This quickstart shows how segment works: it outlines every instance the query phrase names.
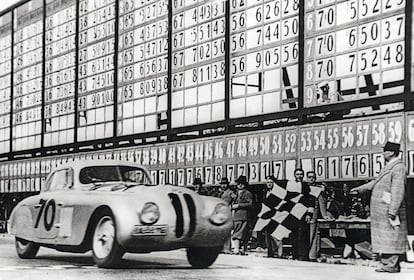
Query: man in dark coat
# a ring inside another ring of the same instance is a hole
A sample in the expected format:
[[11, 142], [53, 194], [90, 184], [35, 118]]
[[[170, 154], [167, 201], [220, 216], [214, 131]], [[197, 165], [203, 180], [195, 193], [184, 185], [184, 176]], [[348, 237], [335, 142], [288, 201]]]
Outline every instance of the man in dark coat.
[[[309, 260], [312, 261], [316, 261], [317, 257], [319, 244], [318, 245], [319, 240], [318, 236], [317, 222], [318, 218], [322, 218], [328, 220], [329, 216], [326, 209], [326, 201], [322, 190], [315, 201], [314, 213], [311, 218], [310, 225], [310, 237]], [[310, 187], [321, 188], [323, 191], [324, 186], [316, 181], [316, 171], [308, 171], [306, 175], [307, 175], [308, 182]]]
[[193, 182], [194, 190], [196, 192], [201, 195], [209, 195], [208, 192], [207, 188], [203, 186], [204, 182], [202, 182], [201, 178], [197, 177], [198, 178], [195, 178]]
[[[241, 175], [236, 181], [237, 185], [237, 192], [236, 197], [230, 209], [234, 210], [233, 215], [233, 221], [234, 223], [232, 239], [234, 247], [234, 252], [237, 254], [245, 254], [246, 249], [249, 236], [248, 233], [249, 233], [248, 216], [253, 203], [253, 196], [251, 192], [246, 189], [248, 184], [246, 176]], [[242, 251], [240, 253], [240, 247], [242, 247]]]
[[406, 177], [406, 170], [404, 165], [398, 156], [400, 152], [400, 144], [391, 142], [387, 142], [383, 150], [383, 154], [386, 164], [377, 177], [377, 178], [367, 183], [352, 190], [350, 194], [356, 194], [371, 190], [370, 216], [371, 222], [371, 230], [372, 248], [373, 252], [379, 254], [381, 261], [381, 267], [376, 269], [377, 272], [389, 272], [391, 273], [400, 272], [400, 263], [402, 256], [407, 252], [407, 229], [406, 212], [404, 200]]
[[[291, 233], [291, 239], [293, 243], [292, 252], [293, 259], [297, 259], [303, 261], [309, 260], [310, 236], [310, 225], [311, 217], [314, 211], [314, 208], [310, 208], [306, 214], [298, 222], [297, 229]], [[296, 168], [294, 171], [295, 181], [288, 181], [286, 188], [287, 191], [292, 192], [301, 193], [304, 197], [306, 199], [312, 200], [314, 206], [314, 199], [309, 195], [310, 189], [309, 184], [303, 181], [304, 177], [304, 170], [300, 168]]]
[[[223, 177], [221, 180], [220, 185], [222, 191], [220, 195], [220, 198], [226, 202], [230, 206], [231, 206], [236, 196], [236, 194], [230, 187], [230, 183], [227, 177]], [[231, 251], [231, 244], [230, 237], [229, 235], [229, 240], [226, 241], [223, 247], [223, 253], [227, 254], [232, 252]]]

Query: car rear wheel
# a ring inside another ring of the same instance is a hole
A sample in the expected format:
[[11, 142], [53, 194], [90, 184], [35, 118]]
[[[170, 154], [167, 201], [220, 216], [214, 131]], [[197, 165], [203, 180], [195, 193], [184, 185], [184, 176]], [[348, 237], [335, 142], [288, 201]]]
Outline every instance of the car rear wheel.
[[124, 252], [121, 247], [118, 243], [116, 239], [116, 228], [113, 216], [112, 214], [108, 212], [103, 215], [99, 218], [94, 231], [92, 243], [92, 247], [94, 262], [100, 267], [105, 267], [107, 268], [116, 266], [119, 262]]
[[16, 251], [19, 257], [23, 259], [31, 259], [35, 257], [38, 251], [40, 246], [34, 242], [19, 238], [15, 237], [15, 243]]
[[187, 257], [188, 261], [193, 268], [207, 268], [213, 264], [217, 258], [220, 252], [221, 248], [213, 247], [193, 247], [187, 249]]

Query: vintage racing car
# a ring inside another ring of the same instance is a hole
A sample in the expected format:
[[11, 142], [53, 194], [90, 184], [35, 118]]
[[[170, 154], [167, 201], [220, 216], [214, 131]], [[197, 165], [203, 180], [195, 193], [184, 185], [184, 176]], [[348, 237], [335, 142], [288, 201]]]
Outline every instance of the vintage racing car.
[[48, 176], [40, 194], [29, 197], [21, 201], [14, 209], [10, 219], [11, 232], [15, 237], [17, 255], [22, 258], [35, 258], [40, 246], [67, 252], [86, 252], [92, 249], [94, 262], [100, 267], [113, 267], [117, 265], [125, 252], [142, 253], [187, 248], [187, 257], [190, 264], [197, 268], [207, 268], [215, 261], [225, 241], [229, 238], [232, 225], [231, 212], [225, 202], [215, 197], [202, 196], [186, 188], [169, 185], [153, 185], [148, 172], [144, 167], [130, 162], [111, 160], [80, 160], [59, 167]]

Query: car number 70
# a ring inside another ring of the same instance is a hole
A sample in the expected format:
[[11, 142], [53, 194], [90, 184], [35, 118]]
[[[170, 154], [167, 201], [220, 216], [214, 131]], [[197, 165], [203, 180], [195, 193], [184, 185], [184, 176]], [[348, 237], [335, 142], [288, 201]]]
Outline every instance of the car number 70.
[[[43, 212], [44, 212], [43, 219], [45, 229], [48, 231], [52, 228], [54, 221], [56, 210], [56, 204], [54, 200], [54, 199], [47, 200], [41, 199], [40, 198], [39, 204], [35, 204], [35, 208], [39, 208], [40, 206], [39, 212], [38, 212], [34, 228], [38, 228], [41, 217]], [[50, 220], [48, 217], [49, 215], [49, 211], [53, 211], [51, 213]]]

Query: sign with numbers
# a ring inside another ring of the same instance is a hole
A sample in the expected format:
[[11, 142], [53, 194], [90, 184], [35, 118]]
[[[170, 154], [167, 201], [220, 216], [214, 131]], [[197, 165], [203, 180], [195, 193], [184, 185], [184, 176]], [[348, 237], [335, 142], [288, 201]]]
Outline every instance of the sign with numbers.
[[14, 9], [14, 13], [13, 70], [13, 112], [12, 121], [14, 133], [12, 141], [13, 151], [18, 151], [33, 148], [39, 148], [41, 145], [41, 133], [42, 89], [43, 73], [42, 69], [43, 51], [43, 0], [32, 0]]
[[393, 114], [386, 116], [366, 118], [362, 120], [358, 119], [353, 121], [339, 121], [333, 124], [328, 122], [324, 125], [307, 126], [299, 128], [300, 140], [298, 144], [300, 144], [299, 150], [301, 157], [311, 154], [318, 156], [326, 155], [326, 153], [333, 155], [341, 153], [369, 152], [375, 150], [381, 150], [387, 141], [402, 143], [404, 138], [404, 118], [402, 114]]
[[117, 136], [153, 131], [161, 129], [161, 121], [166, 119], [168, 80], [167, 74], [168, 68], [168, 0], [149, 1], [143, 0], [136, 1], [132, 0], [120, 0], [119, 5], [118, 64], [118, 114], [117, 118], [118, 124]]
[[113, 127], [114, 115], [113, 117], [115, 74], [114, 64], [115, 38], [115, 0], [79, 0], [79, 23], [78, 46], [79, 50], [78, 57], [78, 114], [77, 118], [78, 126], [78, 141], [82, 141], [105, 138], [113, 136]]
[[230, 102], [230, 118], [241, 117], [289, 110], [297, 108], [298, 88], [298, 69], [299, 47], [298, 39], [299, 31], [299, 0], [289, 0], [281, 1], [277, 0], [269, 1], [260, 0], [256, 1], [235, 0], [230, 2], [230, 60], [229, 64], [231, 93]]
[[76, 0], [61, 1], [57, 0], [46, 0], [45, 51], [45, 105], [44, 110], [45, 114], [44, 125], [45, 130], [43, 135], [45, 146], [50, 146], [71, 143], [74, 141], [75, 112], [75, 85], [76, 43], [75, 39], [76, 33]]
[[223, 120], [225, 107], [224, 101], [225, 97], [225, 75], [226, 67], [225, 60], [226, 0], [207, 1], [187, 0], [172, 1], [172, 56], [170, 60], [172, 69], [171, 80], [172, 90], [171, 94], [172, 102], [172, 114], [171, 119], [172, 127], [179, 127]]
[[10, 151], [10, 123], [11, 101], [11, 87], [12, 83], [11, 79], [12, 49], [12, 22], [11, 13], [7, 13], [0, 17], [0, 153], [6, 153]]
[[405, 0], [391, 1], [367, 0], [349, 0], [340, 2], [328, 0], [304, 0], [305, 14], [305, 49], [304, 80], [305, 86], [304, 103], [306, 107], [363, 99], [403, 92], [404, 81], [405, 31]]

